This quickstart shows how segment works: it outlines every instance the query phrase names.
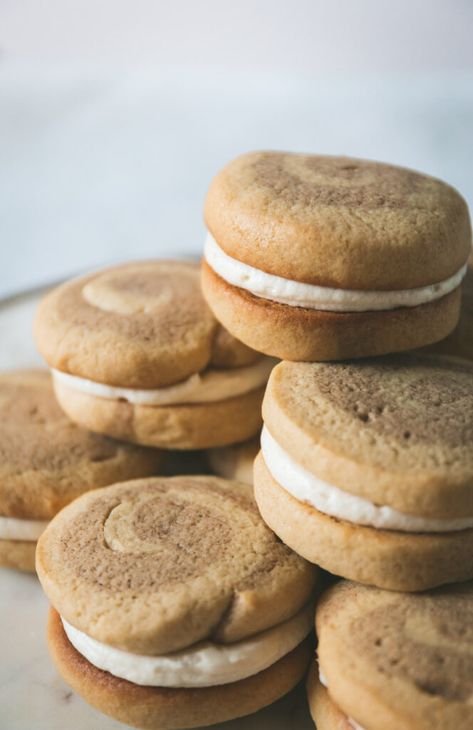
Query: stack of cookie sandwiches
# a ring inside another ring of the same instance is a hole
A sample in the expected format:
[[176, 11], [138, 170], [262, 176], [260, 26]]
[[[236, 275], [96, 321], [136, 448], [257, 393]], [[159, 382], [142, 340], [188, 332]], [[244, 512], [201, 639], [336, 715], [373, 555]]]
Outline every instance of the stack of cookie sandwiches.
[[254, 465], [254, 494], [263, 519], [282, 541], [308, 560], [354, 583], [342, 582], [323, 597], [317, 620], [321, 674], [314, 665], [308, 687], [310, 709], [319, 730], [362, 728], [366, 730], [441, 730], [472, 727], [473, 636], [466, 629], [473, 604], [471, 582], [473, 578], [473, 379], [471, 313], [471, 271], [466, 268], [472, 241], [468, 209], [462, 197], [447, 184], [416, 172], [378, 163], [344, 158], [265, 152], [244, 155], [227, 165], [212, 181], [204, 210], [208, 230], [202, 273], [203, 292], [214, 314], [227, 329], [246, 344], [283, 360], [271, 373], [264, 398], [261, 449]]
[[[52, 605], [47, 636], [52, 658], [65, 680], [94, 707], [132, 726], [149, 730], [208, 726], [253, 712], [289, 692], [304, 676], [313, 656], [314, 595], [321, 567], [342, 579], [323, 596], [317, 615], [321, 672], [313, 663], [308, 688], [310, 708], [319, 730], [362, 728], [366, 730], [452, 730], [471, 726], [473, 636], [468, 628], [473, 592], [473, 368], [471, 356], [468, 276], [460, 324], [461, 289], [471, 248], [471, 229], [466, 203], [454, 189], [436, 179], [391, 165], [344, 158], [267, 152], [244, 155], [225, 167], [211, 183], [204, 209], [208, 233], [201, 269], [190, 262], [152, 261], [129, 263], [68, 282], [47, 295], [39, 309], [34, 330], [38, 347], [51, 369], [55, 393], [69, 432], [83, 434], [100, 451], [73, 468], [84, 477], [58, 500], [54, 491], [47, 510], [25, 508], [14, 488], [1, 505], [6, 517], [48, 519], [62, 507], [40, 536], [36, 556], [37, 573]], [[220, 476], [146, 477], [151, 453], [146, 446], [175, 451], [204, 450], [212, 469]], [[112, 472], [95, 442], [116, 450], [119, 473]]]

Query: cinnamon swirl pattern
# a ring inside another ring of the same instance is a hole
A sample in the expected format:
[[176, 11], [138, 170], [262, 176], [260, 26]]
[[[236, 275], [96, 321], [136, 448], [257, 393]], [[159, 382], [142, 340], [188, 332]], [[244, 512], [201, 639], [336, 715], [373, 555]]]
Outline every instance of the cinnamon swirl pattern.
[[288, 691], [303, 675], [311, 652], [306, 639], [311, 629], [313, 613], [311, 601], [318, 570], [287, 548], [261, 521], [249, 486], [211, 477], [158, 477], [119, 484], [85, 495], [61, 512], [42, 535], [37, 550], [37, 572], [54, 609], [50, 619], [49, 638], [50, 652], [64, 678], [93, 705], [123, 721], [142, 727], [184, 727], [222, 721], [256, 710]]

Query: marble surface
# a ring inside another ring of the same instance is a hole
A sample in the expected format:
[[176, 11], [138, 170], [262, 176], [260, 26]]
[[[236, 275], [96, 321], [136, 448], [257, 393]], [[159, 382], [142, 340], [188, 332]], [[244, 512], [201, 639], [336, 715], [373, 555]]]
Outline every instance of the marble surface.
[[[119, 730], [127, 727], [103, 715], [89, 706], [62, 681], [49, 659], [45, 639], [45, 629], [48, 605], [36, 577], [5, 569], [0, 569], [0, 730]], [[31, 340], [32, 318], [38, 299], [37, 295], [17, 298], [0, 306], [0, 370], [42, 364]], [[286, 730], [290, 728], [301, 730], [314, 729], [306, 705], [303, 688], [299, 687], [274, 705], [254, 715], [213, 727], [228, 730]], [[173, 470], [179, 469], [179, 463], [174, 463]], [[188, 465], [183, 463], [183, 469], [188, 469]]]

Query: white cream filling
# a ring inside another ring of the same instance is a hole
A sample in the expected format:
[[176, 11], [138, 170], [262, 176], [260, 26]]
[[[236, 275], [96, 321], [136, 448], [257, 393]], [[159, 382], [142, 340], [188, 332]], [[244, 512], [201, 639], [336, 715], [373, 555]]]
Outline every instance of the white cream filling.
[[309, 504], [319, 511], [330, 516], [359, 525], [365, 525], [380, 529], [393, 530], [408, 532], [444, 532], [457, 531], [473, 527], [473, 517], [444, 519], [420, 517], [403, 513], [388, 506], [379, 506], [364, 498], [353, 495], [320, 479], [297, 463], [287, 454], [270, 433], [267, 427], [263, 427], [261, 438], [261, 450], [267, 467], [274, 479], [289, 493], [298, 500]]
[[[364, 730], [364, 728], [353, 719], [347, 716], [346, 717], [346, 718], [348, 722], [354, 730]], [[328, 686], [324, 675], [320, 668], [319, 669], [319, 680], [322, 685], [328, 690]]]
[[37, 541], [40, 536], [45, 529], [49, 522], [48, 520], [37, 520], [13, 518], [13, 517], [0, 516], [0, 539], [16, 541], [29, 541], [33, 542]]
[[290, 306], [337, 312], [355, 312], [389, 310], [401, 307], [414, 307], [441, 298], [459, 286], [468, 269], [466, 265], [449, 278], [434, 284], [412, 289], [389, 291], [367, 291], [325, 287], [291, 280], [262, 271], [231, 257], [222, 250], [209, 232], [204, 247], [204, 259], [218, 275], [230, 284], [248, 291], [256, 296]]
[[263, 357], [256, 362], [248, 366], [238, 368], [221, 370], [215, 369], [208, 369], [200, 373], [195, 373], [186, 380], [171, 386], [153, 389], [136, 389], [112, 386], [87, 379], [57, 370], [51, 369], [54, 380], [70, 388], [96, 397], [114, 400], [124, 400], [136, 405], [151, 406], [159, 406], [214, 402], [224, 400], [250, 392], [265, 384], [276, 361], [268, 357]]
[[96, 640], [73, 627], [63, 618], [61, 618], [67, 637], [76, 650], [92, 664], [98, 668], [109, 672], [115, 676], [143, 686], [166, 687], [203, 687], [220, 685], [235, 682], [258, 673], [270, 666], [289, 653], [310, 633], [313, 622], [313, 606], [309, 605], [292, 618], [281, 624], [258, 634], [246, 640], [226, 645], [204, 641], [178, 652], [157, 656], [148, 656], [135, 654], [111, 647]]

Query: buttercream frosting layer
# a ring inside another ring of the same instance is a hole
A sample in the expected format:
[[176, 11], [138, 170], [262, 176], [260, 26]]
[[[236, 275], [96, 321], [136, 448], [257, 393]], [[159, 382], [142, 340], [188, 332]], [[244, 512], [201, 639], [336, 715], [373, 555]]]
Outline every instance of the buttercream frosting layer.
[[49, 522], [48, 520], [33, 520], [14, 518], [12, 517], [0, 516], [0, 539], [35, 542], [40, 536], [46, 528]]
[[424, 287], [394, 291], [352, 290], [320, 286], [287, 279], [268, 273], [237, 260], [225, 253], [209, 232], [205, 243], [204, 257], [211, 268], [222, 278], [230, 284], [248, 291], [256, 296], [290, 306], [334, 312], [357, 312], [390, 310], [402, 307], [414, 307], [434, 301], [446, 295], [459, 286], [467, 270], [466, 264], [452, 276], [442, 281]]
[[349, 493], [320, 479], [293, 460], [271, 434], [265, 425], [261, 437], [261, 450], [267, 467], [274, 479], [289, 493], [298, 500], [309, 504], [320, 512], [336, 518], [356, 524], [369, 526], [379, 529], [394, 530], [408, 532], [446, 532], [457, 531], [473, 527], [473, 517], [447, 519], [429, 518], [407, 514], [386, 506], [377, 505], [364, 498]]
[[249, 366], [231, 369], [210, 369], [194, 374], [184, 381], [170, 386], [154, 389], [133, 389], [107, 385], [57, 370], [52, 369], [53, 378], [67, 387], [97, 397], [112, 400], [124, 400], [136, 405], [151, 406], [160, 406], [214, 402], [224, 400], [250, 392], [265, 384], [276, 361], [268, 357], [264, 357]]
[[178, 652], [157, 656], [139, 655], [124, 651], [101, 643], [70, 625], [65, 619], [61, 619], [67, 636], [73, 647], [93, 665], [116, 676], [142, 686], [177, 687], [200, 687], [213, 686], [235, 682], [262, 671], [293, 650], [310, 633], [313, 622], [313, 605], [308, 605], [295, 616], [281, 624], [245, 640], [231, 644], [218, 644], [208, 641], [201, 642]]

